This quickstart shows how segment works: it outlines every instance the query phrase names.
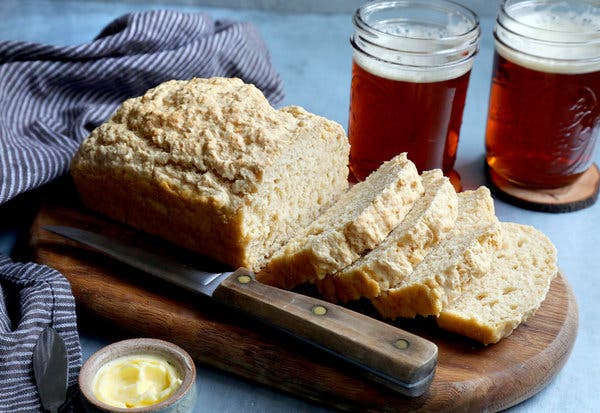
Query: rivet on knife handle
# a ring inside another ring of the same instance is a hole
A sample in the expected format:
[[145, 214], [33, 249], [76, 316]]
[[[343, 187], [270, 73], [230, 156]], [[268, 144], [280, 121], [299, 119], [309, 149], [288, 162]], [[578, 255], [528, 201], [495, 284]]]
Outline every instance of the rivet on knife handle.
[[419, 396], [427, 390], [433, 378], [437, 361], [437, 346], [431, 342], [383, 322], [331, 303], [269, 286], [255, 281], [252, 273], [245, 269], [239, 269], [219, 285], [213, 294], [213, 298], [244, 311], [266, 322], [310, 343], [322, 348], [358, 366], [369, 373], [370, 377], [409, 396]]

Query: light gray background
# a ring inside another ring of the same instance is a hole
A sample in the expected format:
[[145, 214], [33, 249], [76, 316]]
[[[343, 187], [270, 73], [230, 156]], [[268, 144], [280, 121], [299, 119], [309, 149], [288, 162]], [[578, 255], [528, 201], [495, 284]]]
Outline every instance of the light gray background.
[[[296, 0], [172, 0], [167, 3], [185, 6], [190, 6], [197, 5], [218, 7], [239, 8], [279, 11], [285, 11], [305, 13], [340, 13], [351, 12], [366, 1], [352, 0], [306, 0], [302, 1]], [[459, 2], [470, 8], [482, 16], [495, 14], [500, 0], [464, 0]], [[125, 0], [130, 3], [150, 4], [164, 4], [164, 1]]]

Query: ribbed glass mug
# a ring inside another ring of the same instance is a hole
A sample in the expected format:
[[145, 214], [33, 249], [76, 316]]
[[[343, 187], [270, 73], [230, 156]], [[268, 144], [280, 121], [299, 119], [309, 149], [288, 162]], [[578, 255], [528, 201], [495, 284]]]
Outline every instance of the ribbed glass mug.
[[353, 60], [348, 133], [351, 146], [350, 161], [351, 178], [362, 180], [383, 162], [405, 151], [420, 171], [441, 167], [446, 174], [452, 173], [456, 156], [463, 111], [473, 60], [478, 50], [480, 34], [479, 20], [475, 13], [454, 2], [442, 0], [371, 1], [357, 10], [352, 21], [356, 29], [350, 39], [353, 50]]
[[519, 186], [530, 188], [553, 188], [562, 187], [573, 182], [590, 167], [596, 142], [600, 133], [600, 5], [599, 1], [573, 0], [506, 0], [501, 5], [495, 29], [495, 53], [486, 136], [486, 160], [491, 172]]

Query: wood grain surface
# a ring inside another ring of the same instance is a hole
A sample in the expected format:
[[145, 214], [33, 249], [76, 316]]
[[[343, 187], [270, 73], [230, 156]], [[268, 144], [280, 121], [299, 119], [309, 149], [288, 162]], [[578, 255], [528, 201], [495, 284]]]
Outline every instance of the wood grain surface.
[[[207, 299], [152, 280], [147, 276], [75, 243], [41, 229], [42, 225], [69, 225], [98, 232], [190, 261], [199, 262], [199, 257], [166, 246], [160, 242], [84, 209], [73, 197], [71, 188], [66, 187], [64, 193], [55, 193], [55, 199], [49, 199], [41, 209], [32, 227], [30, 242], [34, 259], [61, 271], [70, 280], [78, 308], [127, 331], [133, 336], [154, 337], [174, 342], [188, 351], [196, 361], [319, 403], [350, 411], [371, 412], [416, 411], [497, 411], [514, 405], [532, 396], [546, 385], [562, 367], [568, 358], [575, 340], [578, 324], [577, 305], [572, 291], [565, 277], [559, 274], [552, 284], [547, 298], [535, 316], [498, 344], [484, 347], [468, 339], [440, 330], [429, 320], [410, 320], [396, 323], [399, 327], [436, 342], [439, 351], [437, 372], [429, 391], [416, 399], [403, 396], [364, 378], [352, 368], [322, 352]], [[370, 314], [370, 308], [359, 306], [365, 313]]]
[[[213, 295], [216, 300], [253, 315], [272, 326], [279, 327], [289, 332], [295, 337], [302, 337], [317, 345], [331, 350], [342, 358], [375, 371], [364, 371], [368, 376], [375, 376], [384, 383], [407, 395], [419, 396], [427, 390], [433, 378], [437, 360], [437, 346], [431, 342], [420, 337], [358, 312], [315, 298], [263, 284], [255, 280], [252, 273], [244, 268], [240, 268], [218, 286]], [[238, 281], [240, 275], [243, 282]]]

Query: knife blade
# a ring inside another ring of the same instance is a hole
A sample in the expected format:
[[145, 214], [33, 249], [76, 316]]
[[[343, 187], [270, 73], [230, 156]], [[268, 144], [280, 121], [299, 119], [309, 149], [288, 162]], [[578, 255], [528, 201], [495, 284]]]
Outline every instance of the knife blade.
[[91, 247], [114, 259], [187, 290], [211, 297], [215, 300], [255, 317], [301, 340], [319, 348], [359, 368], [364, 375], [393, 390], [411, 397], [420, 396], [428, 389], [433, 379], [437, 363], [437, 346], [429, 341], [391, 325], [343, 307], [325, 301], [266, 285], [256, 281], [252, 272], [242, 267], [232, 272], [211, 273], [184, 264], [171, 258], [92, 232], [76, 228], [61, 226], [45, 226], [44, 229]]
[[46, 327], [39, 336], [33, 351], [33, 365], [34, 377], [43, 409], [52, 413], [57, 412], [66, 399], [67, 390], [68, 368], [68, 362], [66, 346], [64, 341], [60, 335], [51, 327]]

